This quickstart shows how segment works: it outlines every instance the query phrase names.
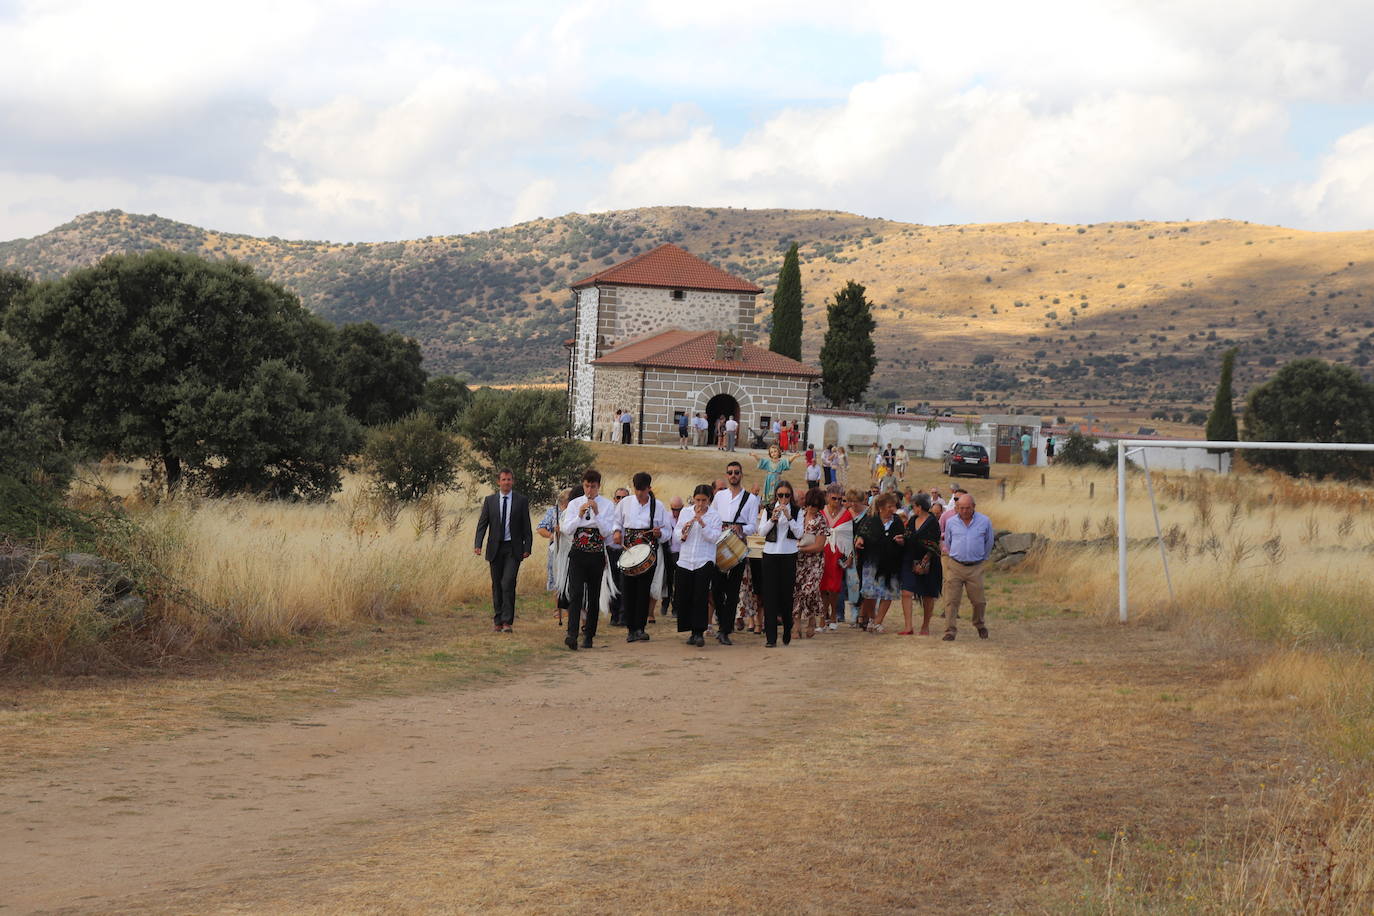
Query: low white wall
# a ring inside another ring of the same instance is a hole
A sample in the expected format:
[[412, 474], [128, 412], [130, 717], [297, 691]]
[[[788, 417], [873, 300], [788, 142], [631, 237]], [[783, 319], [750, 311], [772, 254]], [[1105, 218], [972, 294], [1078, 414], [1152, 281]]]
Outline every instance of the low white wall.
[[[1144, 461], [1139, 452], [1128, 456], [1128, 460], [1143, 468], [1147, 463], [1150, 470], [1178, 470], [1190, 472], [1200, 470], [1226, 474], [1230, 472], [1231, 458], [1229, 453], [1211, 454], [1204, 448], [1154, 447], [1144, 446]], [[1098, 439], [1097, 448], [1115, 453], [1117, 448], [1117, 439]], [[1067, 440], [1057, 438], [1056, 443]]]
[[[911, 457], [924, 457], [939, 461], [945, 448], [959, 441], [979, 442], [993, 452], [995, 443], [995, 427], [975, 421], [972, 436], [963, 418], [937, 418], [933, 428], [927, 429], [931, 417], [890, 415], [880, 426], [875, 417], [828, 411], [813, 411], [809, 418], [811, 442], [820, 447], [828, 443], [842, 444], [850, 454], [867, 454], [875, 441], [882, 447], [904, 445]], [[827, 437], [827, 429], [833, 429], [836, 434]]]

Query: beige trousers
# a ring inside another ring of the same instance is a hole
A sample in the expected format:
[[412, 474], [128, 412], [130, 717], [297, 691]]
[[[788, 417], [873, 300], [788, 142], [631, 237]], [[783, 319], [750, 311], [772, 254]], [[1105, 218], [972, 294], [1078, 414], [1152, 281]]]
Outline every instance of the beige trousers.
[[957, 617], [963, 591], [967, 591], [968, 597], [973, 609], [972, 623], [975, 628], [980, 629], [984, 627], [984, 614], [986, 604], [983, 585], [983, 571], [985, 562], [970, 566], [959, 563], [947, 555], [944, 559], [943, 593], [945, 600], [946, 633], [955, 633], [957, 629]]

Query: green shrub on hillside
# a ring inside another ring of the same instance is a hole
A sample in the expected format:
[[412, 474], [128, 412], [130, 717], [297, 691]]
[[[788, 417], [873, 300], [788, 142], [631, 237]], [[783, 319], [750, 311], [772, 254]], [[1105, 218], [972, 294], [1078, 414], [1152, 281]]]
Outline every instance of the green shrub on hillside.
[[481, 389], [458, 423], [458, 430], [471, 446], [471, 451], [463, 460], [464, 466], [478, 478], [494, 486], [499, 469], [510, 468], [515, 472], [516, 486], [534, 504], [547, 503], [560, 488], [571, 485], [592, 461], [592, 452], [583, 442], [567, 438], [567, 400], [563, 392], [531, 389], [504, 391]]
[[461, 449], [454, 435], [440, 428], [433, 417], [423, 413], [415, 413], [405, 419], [371, 430], [361, 456], [364, 468], [373, 478], [373, 487], [390, 497], [405, 502], [417, 500], [428, 494], [453, 488], [456, 482]]

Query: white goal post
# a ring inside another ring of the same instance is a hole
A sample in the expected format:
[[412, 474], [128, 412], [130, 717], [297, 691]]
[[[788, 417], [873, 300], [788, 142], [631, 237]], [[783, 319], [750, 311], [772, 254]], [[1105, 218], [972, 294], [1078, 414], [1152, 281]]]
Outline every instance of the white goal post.
[[[1374, 444], [1241, 441], [1137, 439], [1119, 439], [1117, 443], [1118, 548], [1119, 616], [1120, 622], [1125, 623], [1128, 619], [1127, 580], [1127, 503], [1126, 474], [1128, 453], [1141, 451], [1147, 484], [1150, 488], [1152, 508], [1154, 503], [1148, 464], [1142, 451], [1147, 448], [1203, 448], [1221, 451], [1254, 450], [1329, 451], [1374, 452]], [[1170, 575], [1160, 529], [1157, 509], [1155, 515], [1156, 536], [1159, 540], [1166, 578]]]

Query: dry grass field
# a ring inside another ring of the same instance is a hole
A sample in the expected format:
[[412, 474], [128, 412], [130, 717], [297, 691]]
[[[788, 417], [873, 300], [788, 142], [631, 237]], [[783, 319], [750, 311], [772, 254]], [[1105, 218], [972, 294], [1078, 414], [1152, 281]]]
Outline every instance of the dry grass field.
[[[610, 632], [595, 652], [560, 652], [539, 563], [526, 563], [515, 637], [485, 634], [485, 567], [470, 554], [472, 492], [392, 517], [367, 506], [357, 479], [329, 506], [194, 502], [137, 508], [184, 584], [239, 620], [246, 642], [236, 649], [172, 659], [160, 670], [0, 680], [0, 901], [9, 911], [294, 912], [813, 912], [1368, 913], [1374, 900], [1374, 814], [1369, 765], [1374, 756], [1374, 611], [1367, 570], [1374, 539], [1374, 492], [1356, 487], [1311, 485], [1263, 476], [1157, 475], [1154, 479], [1175, 594], [1167, 594], [1143, 477], [1129, 484], [1133, 624], [1115, 624], [1114, 477], [1063, 468], [998, 468], [993, 480], [968, 482], [996, 527], [1043, 533], [1052, 544], [1023, 567], [989, 576], [991, 639], [949, 642], [843, 630], [770, 653], [753, 637], [689, 652], [661, 620], [650, 643], [627, 646]], [[594, 446], [609, 487], [647, 467], [663, 497], [719, 474], [726, 458], [716, 451]], [[909, 484], [945, 486], [933, 462], [913, 462]], [[132, 476], [106, 473], [107, 483], [132, 493]]]

